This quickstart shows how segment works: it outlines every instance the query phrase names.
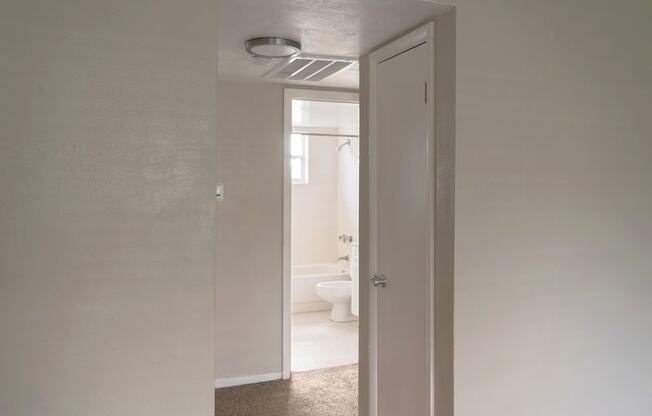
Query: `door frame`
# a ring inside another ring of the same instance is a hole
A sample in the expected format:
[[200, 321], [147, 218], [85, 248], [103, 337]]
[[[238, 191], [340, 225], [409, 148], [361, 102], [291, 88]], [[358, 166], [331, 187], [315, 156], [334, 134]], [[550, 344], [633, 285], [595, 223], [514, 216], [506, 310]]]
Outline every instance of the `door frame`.
[[[342, 91], [292, 88], [284, 88], [284, 152], [283, 175], [283, 232], [282, 277], [283, 281], [282, 288], [282, 378], [288, 380], [291, 376], [291, 220], [292, 198], [292, 186], [290, 164], [291, 155], [290, 142], [292, 130], [292, 99], [312, 101], [320, 101], [350, 103], [359, 103], [359, 93]], [[358, 226], [360, 229], [360, 217]], [[357, 210], [360, 216], [360, 209]]]
[[[435, 162], [435, 107], [434, 103], [435, 69], [435, 22], [428, 22], [376, 50], [369, 55], [369, 87], [368, 91], [369, 119], [369, 205], [369, 239], [368, 276], [360, 276], [361, 281], [381, 272], [377, 268], [377, 212], [376, 201], [378, 190], [377, 178], [378, 164], [376, 148], [377, 136], [377, 70], [379, 64], [400, 54], [423, 44], [427, 46], [429, 66], [428, 70], [429, 76], [425, 87], [427, 119], [426, 133], [427, 141], [429, 189], [428, 202], [428, 250], [430, 254], [428, 262], [428, 293], [434, 293], [435, 281], [435, 191], [436, 187]], [[378, 354], [376, 341], [378, 327], [377, 316], [377, 304], [376, 290], [372, 289], [368, 280], [366, 286], [369, 291], [369, 416], [376, 416], [378, 412], [377, 404], [378, 384], [377, 366]], [[428, 296], [427, 339], [429, 378], [429, 416], [435, 416], [434, 402], [435, 368], [434, 364], [435, 344], [434, 328], [435, 318], [434, 296]]]

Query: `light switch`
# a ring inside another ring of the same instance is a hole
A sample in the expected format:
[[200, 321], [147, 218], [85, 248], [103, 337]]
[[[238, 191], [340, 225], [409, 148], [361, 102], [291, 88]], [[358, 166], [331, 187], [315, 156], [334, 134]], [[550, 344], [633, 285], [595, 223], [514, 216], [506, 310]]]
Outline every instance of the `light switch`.
[[219, 183], [216, 187], [216, 200], [219, 201], [223, 201], [224, 199], [224, 185], [223, 183]]

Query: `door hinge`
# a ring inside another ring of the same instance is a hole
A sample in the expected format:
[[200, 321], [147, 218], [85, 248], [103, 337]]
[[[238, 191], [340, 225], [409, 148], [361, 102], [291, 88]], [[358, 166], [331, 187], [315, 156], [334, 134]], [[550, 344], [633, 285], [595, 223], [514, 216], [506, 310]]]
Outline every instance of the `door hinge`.
[[428, 82], [424, 83], [424, 102], [427, 103], [428, 101], [428, 87], [427, 83]]

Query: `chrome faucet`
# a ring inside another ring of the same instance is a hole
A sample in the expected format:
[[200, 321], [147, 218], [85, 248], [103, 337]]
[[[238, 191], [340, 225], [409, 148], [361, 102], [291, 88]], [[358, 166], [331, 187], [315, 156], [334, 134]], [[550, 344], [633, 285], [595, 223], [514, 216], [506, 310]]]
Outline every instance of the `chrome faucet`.
[[350, 255], [347, 255], [343, 256], [339, 257], [338, 256], [337, 261], [344, 260], [348, 262], [349, 262], [350, 257], [348, 256]]
[[351, 235], [343, 234], [338, 237], [338, 240], [344, 243], [350, 243], [354, 240], [353, 239]]

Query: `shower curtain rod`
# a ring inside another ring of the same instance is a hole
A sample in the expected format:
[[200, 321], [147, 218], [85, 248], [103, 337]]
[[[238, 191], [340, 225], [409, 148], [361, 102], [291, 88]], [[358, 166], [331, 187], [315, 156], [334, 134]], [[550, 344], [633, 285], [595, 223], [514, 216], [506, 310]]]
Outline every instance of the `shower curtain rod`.
[[290, 133], [293, 134], [299, 134], [305, 136], [314, 136], [335, 137], [344, 137], [355, 138], [359, 138], [359, 135], [354, 135], [338, 134], [318, 133], [311, 133], [295, 132]]

